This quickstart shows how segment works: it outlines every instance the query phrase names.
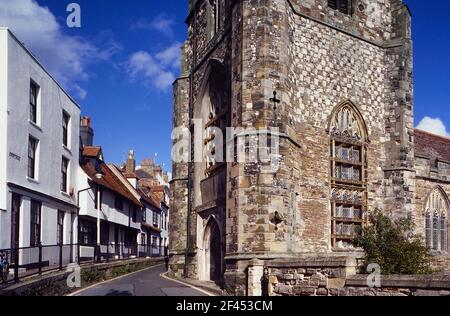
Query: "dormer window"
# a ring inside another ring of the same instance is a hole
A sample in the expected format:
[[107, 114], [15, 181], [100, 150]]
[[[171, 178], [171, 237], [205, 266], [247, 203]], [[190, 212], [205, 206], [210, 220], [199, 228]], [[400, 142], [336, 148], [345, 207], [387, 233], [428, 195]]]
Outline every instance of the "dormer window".
[[328, 6], [328, 7], [332, 9], [340, 12], [344, 14], [349, 15], [351, 14], [351, 1], [349, 0], [327, 0]]

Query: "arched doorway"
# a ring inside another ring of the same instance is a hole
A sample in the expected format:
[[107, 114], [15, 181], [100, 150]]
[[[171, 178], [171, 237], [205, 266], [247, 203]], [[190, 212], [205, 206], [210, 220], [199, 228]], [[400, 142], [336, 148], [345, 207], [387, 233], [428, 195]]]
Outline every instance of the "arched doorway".
[[198, 137], [202, 136], [202, 141], [194, 146], [194, 160], [193, 183], [193, 205], [201, 210], [197, 216], [198, 232], [198, 250], [199, 278], [204, 281], [213, 281], [220, 285], [223, 279], [224, 266], [224, 235], [223, 230], [225, 218], [226, 194], [226, 172], [227, 168], [226, 153], [226, 130], [231, 124], [231, 90], [230, 69], [219, 60], [211, 59], [208, 63], [201, 86], [194, 106], [193, 115]]
[[203, 268], [204, 266], [203, 275], [205, 280], [212, 281], [219, 283], [221, 282], [223, 269], [222, 262], [222, 249], [221, 234], [220, 229], [215, 219], [211, 218], [206, 227], [204, 237], [204, 256]]

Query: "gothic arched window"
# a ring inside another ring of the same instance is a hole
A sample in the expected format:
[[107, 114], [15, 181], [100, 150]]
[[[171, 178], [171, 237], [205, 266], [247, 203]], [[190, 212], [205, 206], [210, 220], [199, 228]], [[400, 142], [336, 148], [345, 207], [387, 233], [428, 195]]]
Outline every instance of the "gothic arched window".
[[449, 204], [444, 192], [441, 188], [437, 188], [432, 191], [426, 203], [425, 222], [425, 233], [426, 245], [431, 249], [437, 251], [447, 251], [448, 243], [448, 225], [447, 216], [449, 209]]
[[331, 200], [332, 220], [332, 246], [339, 248], [346, 248], [351, 246], [351, 241], [355, 236], [364, 223], [364, 216], [367, 209], [367, 198], [365, 176], [367, 165], [366, 153], [367, 141], [367, 133], [364, 121], [355, 106], [351, 102], [346, 102], [335, 109], [331, 118], [330, 129], [330, 148], [331, 170], [330, 169], [332, 192]]

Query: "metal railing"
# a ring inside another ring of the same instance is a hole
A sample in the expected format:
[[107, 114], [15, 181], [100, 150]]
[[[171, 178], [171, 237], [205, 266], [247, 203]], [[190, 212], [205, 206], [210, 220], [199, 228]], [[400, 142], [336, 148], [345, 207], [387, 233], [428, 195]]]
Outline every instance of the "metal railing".
[[154, 245], [132, 244], [119, 243], [119, 244], [110, 243], [97, 245], [89, 244], [40, 245], [33, 247], [24, 247], [8, 249], [0, 249], [0, 253], [7, 261], [9, 270], [4, 276], [4, 283], [0, 278], [0, 285], [5, 284], [17, 283], [23, 278], [40, 275], [45, 272], [63, 270], [71, 264], [77, 264], [79, 265], [91, 263], [93, 264], [113, 261], [126, 260], [141, 258], [164, 257], [168, 256], [167, 247]]

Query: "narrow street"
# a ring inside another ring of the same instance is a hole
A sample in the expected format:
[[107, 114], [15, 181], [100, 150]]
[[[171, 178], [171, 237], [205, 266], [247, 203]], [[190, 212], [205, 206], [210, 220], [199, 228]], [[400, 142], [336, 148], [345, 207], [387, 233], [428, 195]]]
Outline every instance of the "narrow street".
[[161, 274], [165, 272], [165, 265], [161, 265], [114, 280], [100, 284], [82, 291], [73, 296], [207, 296], [207, 294], [201, 291], [191, 288], [180, 283], [163, 278]]

